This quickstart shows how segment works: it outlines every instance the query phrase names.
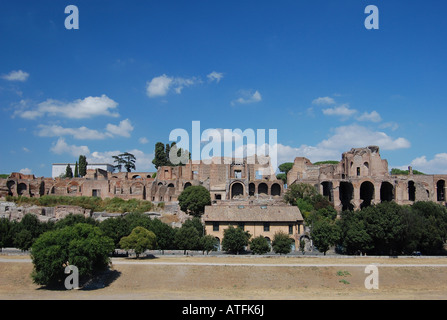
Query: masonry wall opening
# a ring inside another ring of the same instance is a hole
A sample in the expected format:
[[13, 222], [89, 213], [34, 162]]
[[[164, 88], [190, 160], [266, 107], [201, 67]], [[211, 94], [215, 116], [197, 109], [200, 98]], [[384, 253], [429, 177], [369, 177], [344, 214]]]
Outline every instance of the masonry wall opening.
[[437, 201], [445, 201], [445, 180], [439, 180], [437, 183]]
[[262, 183], [258, 185], [258, 194], [268, 194], [268, 188], [267, 184], [263, 183]]
[[353, 211], [354, 207], [351, 201], [353, 198], [353, 187], [352, 183], [348, 182], [341, 182], [340, 185], [339, 189], [340, 199], [342, 206], [342, 210], [345, 211]]
[[394, 197], [394, 189], [391, 183], [387, 182], [382, 182], [380, 192], [380, 198], [381, 202], [392, 201], [393, 201]]
[[416, 189], [414, 181], [409, 181], [408, 184], [408, 193], [409, 201], [415, 201], [416, 197]]
[[363, 201], [360, 206], [361, 209], [365, 208], [371, 205], [371, 203], [374, 198], [374, 186], [371, 182], [367, 181], [366, 181], [361, 184], [360, 191], [360, 199], [363, 200]]
[[280, 196], [281, 192], [281, 188], [279, 184], [275, 183], [271, 186], [271, 195], [274, 196]]
[[327, 181], [320, 183], [322, 184], [323, 192], [323, 196], [327, 198], [328, 200], [332, 202], [332, 182]]
[[244, 193], [244, 188], [242, 184], [237, 182], [233, 184], [231, 188], [231, 198], [233, 198], [237, 196], [245, 194]]

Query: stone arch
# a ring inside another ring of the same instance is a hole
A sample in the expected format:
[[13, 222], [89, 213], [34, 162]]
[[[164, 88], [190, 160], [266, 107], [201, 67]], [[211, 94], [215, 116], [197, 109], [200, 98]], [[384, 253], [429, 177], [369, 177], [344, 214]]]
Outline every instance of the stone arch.
[[16, 184], [15, 181], [11, 180], [10, 179], [7, 183], [8, 193], [8, 195], [12, 196], [13, 195], [15, 190], [14, 189]]
[[28, 187], [27, 186], [25, 183], [19, 183], [17, 187], [17, 193], [20, 197], [20, 195], [25, 195], [27, 192]]
[[184, 189], [183, 187], [184, 190], [189, 187], [193, 185], [189, 182], [186, 182], [184, 185]]
[[267, 196], [268, 192], [268, 185], [265, 183], [260, 183], [258, 186], [258, 194], [266, 194]]
[[340, 183], [339, 192], [339, 196], [342, 206], [342, 211], [353, 211], [354, 207], [351, 201], [353, 198], [354, 189], [352, 183], [344, 181], [343, 181], [341, 182]]
[[250, 183], [249, 186], [249, 194], [250, 196], [254, 196], [256, 192], [256, 188], [254, 183]]
[[141, 183], [137, 183], [139, 182], [132, 184], [130, 188], [130, 194], [135, 195], [143, 195], [144, 198], [145, 196], [145, 186]]
[[143, 178], [139, 175], [133, 175], [132, 178], [134, 180], [138, 179], [142, 179]]
[[360, 206], [361, 209], [365, 208], [371, 205], [373, 200], [375, 196], [374, 184], [369, 181], [365, 181], [361, 184], [360, 189], [360, 199], [363, 200], [363, 201]]
[[231, 186], [231, 199], [232, 199], [237, 196], [244, 195], [244, 185], [240, 182], [234, 182]]
[[216, 242], [215, 245], [216, 251], [221, 251], [221, 242], [219, 237], [215, 237]]
[[438, 180], [437, 185], [436, 183], [437, 191], [437, 201], [445, 201], [445, 180]]
[[79, 187], [78, 183], [73, 181], [74, 182], [70, 182], [67, 188], [67, 193], [70, 194], [76, 194], [78, 191], [78, 187]]
[[273, 185], [272, 183], [271, 190], [271, 195], [274, 196], [280, 196], [281, 194], [281, 187], [278, 183], [274, 183]]
[[380, 192], [380, 198], [381, 202], [389, 201], [393, 201], [394, 197], [394, 189], [393, 185], [389, 182], [385, 181], [383, 181], [381, 185]]

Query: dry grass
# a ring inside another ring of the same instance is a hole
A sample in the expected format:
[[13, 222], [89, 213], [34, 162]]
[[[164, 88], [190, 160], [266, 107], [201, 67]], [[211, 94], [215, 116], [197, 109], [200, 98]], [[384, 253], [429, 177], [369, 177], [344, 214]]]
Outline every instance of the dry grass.
[[[104, 277], [99, 281], [97, 289], [81, 290], [48, 290], [33, 284], [30, 275], [32, 268], [32, 263], [17, 262], [18, 257], [0, 256], [11, 260], [11, 262], [0, 262], [0, 299], [193, 299], [271, 299], [276, 300], [295, 299], [447, 299], [447, 267], [427, 267], [423, 265], [447, 264], [447, 259], [442, 258], [406, 259], [370, 258], [303, 258], [293, 257], [289, 258], [243, 257], [196, 257], [174, 256], [138, 261], [134, 264], [119, 264], [121, 260], [129, 263], [130, 259], [114, 259], [113, 270], [108, 275], [110, 279]], [[422, 265], [421, 266], [379, 267], [379, 282], [380, 286], [378, 290], [367, 290], [364, 286], [365, 277], [364, 266], [373, 263], [381, 265], [390, 264]], [[205, 263], [217, 263], [220, 265], [205, 265]], [[182, 264], [163, 264], [173, 262]]]

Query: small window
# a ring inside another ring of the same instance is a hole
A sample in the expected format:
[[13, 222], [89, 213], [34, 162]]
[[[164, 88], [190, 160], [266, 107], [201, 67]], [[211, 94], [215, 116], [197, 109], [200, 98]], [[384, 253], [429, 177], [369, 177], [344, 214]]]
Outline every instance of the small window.
[[289, 226], [289, 235], [293, 234], [293, 226], [291, 223]]
[[215, 194], [215, 200], [221, 200], [221, 194]]
[[357, 176], [360, 176], [360, 167], [357, 167]]
[[260, 206], [261, 209], [267, 209], [267, 206], [265, 205]]
[[269, 232], [270, 230], [270, 223], [266, 222], [265, 224], [264, 222], [264, 232]]
[[242, 178], [242, 174], [241, 170], [235, 170], [235, 178], [239, 179]]
[[215, 232], [219, 231], [219, 222], [213, 222], [213, 231], [217, 231]]
[[240, 205], [239, 204], [238, 209], [244, 209], [245, 208], [244, 205]]

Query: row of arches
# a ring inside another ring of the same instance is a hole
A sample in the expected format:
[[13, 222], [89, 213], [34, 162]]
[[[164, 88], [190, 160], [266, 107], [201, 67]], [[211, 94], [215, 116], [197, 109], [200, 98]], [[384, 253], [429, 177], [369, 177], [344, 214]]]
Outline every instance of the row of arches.
[[[256, 194], [263, 195], [280, 196], [282, 192], [281, 191], [281, 186], [277, 183], [273, 183], [270, 188], [267, 183], [262, 182], [258, 184], [253, 183], [249, 183], [248, 188], [248, 195], [253, 196]], [[245, 185], [239, 181], [233, 183], [230, 187], [230, 197], [231, 199], [238, 196], [244, 196], [247, 194]]]
[[[348, 210], [353, 210], [354, 208], [352, 201], [354, 198], [354, 188], [351, 182], [341, 181], [339, 189], [339, 197], [343, 211]], [[376, 197], [375, 192], [375, 187], [373, 183], [369, 181], [364, 181], [360, 186], [360, 200], [362, 200], [360, 207], [362, 209], [371, 205]], [[380, 188], [380, 202], [393, 201], [395, 198], [395, 193], [394, 186], [390, 182], [382, 181]]]

